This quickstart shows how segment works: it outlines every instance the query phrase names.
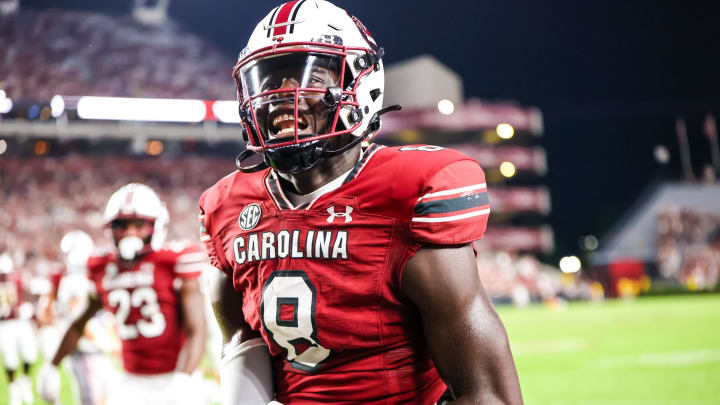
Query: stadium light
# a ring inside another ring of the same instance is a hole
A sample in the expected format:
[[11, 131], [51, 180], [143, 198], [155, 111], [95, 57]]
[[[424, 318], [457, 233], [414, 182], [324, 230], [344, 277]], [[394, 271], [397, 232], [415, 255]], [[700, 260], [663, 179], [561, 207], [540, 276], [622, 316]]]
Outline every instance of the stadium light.
[[48, 142], [41, 140], [38, 141], [34, 143], [34, 151], [35, 155], [41, 156], [46, 155], [49, 151], [50, 147]]
[[163, 151], [164, 150], [164, 146], [162, 142], [161, 141], [153, 140], [154, 141], [149, 141], [146, 146], [146, 153], [150, 155], [155, 156], [160, 155]]
[[77, 108], [78, 116], [83, 119], [116, 120], [143, 121], [170, 122], [202, 122], [206, 115], [205, 103], [201, 100], [177, 99], [122, 98], [85, 96], [78, 100]]
[[449, 115], [453, 114], [455, 108], [454, 104], [451, 100], [445, 99], [438, 101], [437, 107], [440, 113], [444, 115]]
[[8, 148], [7, 141], [3, 139], [0, 139], [0, 155], [4, 154], [6, 152]]
[[58, 95], [54, 95], [50, 102], [50, 105], [52, 117], [56, 118], [60, 117], [63, 113], [65, 109], [65, 102], [62, 96]]
[[11, 111], [13, 106], [13, 104], [12, 99], [8, 98], [5, 91], [4, 90], [0, 90], [0, 114], [5, 114]]
[[559, 264], [560, 270], [564, 273], [575, 273], [581, 270], [581, 263], [578, 257], [574, 256], [565, 256], [560, 260]]
[[513, 127], [509, 124], [505, 123], [502, 123], [497, 125], [496, 130], [497, 133], [500, 138], [505, 139], [511, 139], [514, 135], [515, 132]]
[[653, 152], [656, 160], [659, 164], [665, 164], [669, 163], [670, 157], [670, 153], [668, 149], [665, 145], [656, 145]]
[[41, 109], [39, 116], [41, 120], [45, 121], [50, 119], [52, 115], [51, 114], [51, 108], [47, 106], [46, 106]]
[[220, 122], [227, 123], [240, 123], [241, 121], [239, 114], [237, 101], [215, 101], [212, 106], [212, 109], [214, 114]]
[[593, 251], [597, 249], [599, 245], [599, 242], [597, 238], [593, 235], [585, 235], [583, 239], [583, 246], [585, 250], [589, 251]]
[[500, 171], [503, 176], [507, 178], [513, 177], [516, 173], [516, 169], [513, 163], [509, 162], [502, 162], [500, 166]]

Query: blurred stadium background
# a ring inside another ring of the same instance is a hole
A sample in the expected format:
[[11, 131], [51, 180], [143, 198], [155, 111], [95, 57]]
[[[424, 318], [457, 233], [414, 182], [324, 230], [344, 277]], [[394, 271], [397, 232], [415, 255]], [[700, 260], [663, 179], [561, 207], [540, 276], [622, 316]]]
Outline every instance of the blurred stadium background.
[[[493, 210], [486, 238], [477, 243], [479, 273], [508, 328], [526, 400], [529, 404], [593, 403], [720, 403], [720, 299], [717, 295], [720, 277], [720, 184], [715, 179], [720, 170], [717, 135], [712, 114], [701, 117], [701, 128], [710, 151], [707, 165], [689, 163], [688, 130], [679, 110], [676, 128], [678, 147], [659, 144], [652, 152], [659, 175], [645, 180], [641, 197], [626, 196], [622, 215], [597, 214], [605, 224], [600, 235], [595, 230], [557, 235], [574, 216], [554, 208], [574, 205], [547, 180], [562, 151], [545, 152], [549, 143], [541, 109], [511, 101], [487, 101], [465, 93], [464, 77], [433, 56], [420, 54], [387, 65], [387, 104], [403, 104], [404, 111], [386, 116], [378, 142], [386, 144], [426, 143], [456, 148], [478, 160], [486, 171]], [[243, 150], [230, 72], [234, 55], [168, 17], [169, 1], [127, 1], [124, 13], [46, 7], [44, 3], [27, 8], [18, 0], [1, 0], [0, 7], [0, 251], [10, 255], [26, 281], [50, 278], [63, 264], [59, 249], [61, 235], [76, 228], [86, 231], [99, 243], [108, 242], [101, 226], [101, 210], [113, 190], [128, 182], [143, 182], [158, 190], [171, 209], [171, 238], [196, 238], [197, 199], [203, 190], [234, 169], [234, 157]], [[216, 346], [204, 364], [207, 379], [216, 380]], [[71, 378], [66, 374], [63, 404], [75, 403]], [[6, 403], [5, 376], [0, 372], [0, 405]], [[558, 187], [585, 190], [587, 186], [567, 183]], [[250, 26], [235, 30], [241, 39], [250, 31]], [[684, 171], [664, 165], [672, 158]], [[577, 240], [575, 247], [555, 241]], [[361, 16], [372, 29], [372, 16]], [[217, 400], [210, 388], [207, 403]]]

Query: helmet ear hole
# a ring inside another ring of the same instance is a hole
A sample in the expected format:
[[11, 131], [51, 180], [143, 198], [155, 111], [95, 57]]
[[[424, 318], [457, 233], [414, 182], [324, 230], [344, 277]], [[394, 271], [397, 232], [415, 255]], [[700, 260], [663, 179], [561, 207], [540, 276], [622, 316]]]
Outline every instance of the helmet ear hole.
[[370, 64], [369, 57], [368, 59], [367, 55], [363, 55], [356, 58], [354, 65], [355, 63], [355, 68], [359, 71], [365, 70]]
[[381, 89], [375, 89], [370, 91], [370, 95], [373, 101], [374, 103], [382, 93]]

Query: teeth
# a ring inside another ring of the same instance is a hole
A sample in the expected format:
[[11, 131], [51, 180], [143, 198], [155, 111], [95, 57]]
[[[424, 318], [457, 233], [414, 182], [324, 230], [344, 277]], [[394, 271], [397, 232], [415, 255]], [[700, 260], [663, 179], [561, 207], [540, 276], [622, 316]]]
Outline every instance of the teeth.
[[278, 135], [290, 135], [294, 134], [294, 127], [287, 127], [289, 128], [284, 128], [280, 130], [277, 134]]
[[278, 115], [273, 121], [273, 125], [278, 126], [280, 122], [289, 121], [294, 121], [294, 116], [289, 114], [281, 114], [283, 115]]
[[[294, 133], [294, 126], [295, 120], [293, 114], [281, 114], [273, 119], [272, 125], [281, 129], [281, 133], [287, 133], [288, 129], [289, 130]], [[299, 124], [305, 124], [305, 121], [301, 115], [298, 119]]]

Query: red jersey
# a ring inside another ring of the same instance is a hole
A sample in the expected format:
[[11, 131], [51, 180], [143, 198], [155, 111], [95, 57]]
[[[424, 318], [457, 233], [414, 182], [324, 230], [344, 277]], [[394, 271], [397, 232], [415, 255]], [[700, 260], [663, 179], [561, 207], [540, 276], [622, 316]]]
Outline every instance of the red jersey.
[[170, 243], [167, 248], [149, 253], [128, 267], [119, 260], [114, 252], [92, 257], [88, 260], [88, 274], [105, 308], [115, 315], [118, 335], [122, 343], [122, 355], [125, 371], [141, 374], [157, 374], [170, 372], [175, 369], [177, 358], [184, 342], [181, 302], [174, 283], [177, 278], [185, 279], [198, 277], [201, 273], [203, 265], [207, 262], [207, 256], [199, 246], [185, 243]]
[[21, 279], [15, 272], [8, 275], [6, 274], [0, 274], [0, 321], [13, 319], [17, 319], [20, 306], [23, 302], [23, 287]]
[[204, 193], [200, 200], [203, 239], [212, 264], [232, 277], [235, 289], [243, 295], [243, 315], [250, 326], [261, 333], [272, 354], [277, 400], [285, 404], [323, 403], [434, 404], [446, 389], [435, 368], [426, 346], [418, 311], [404, 295], [401, 286], [402, 271], [406, 263], [424, 244], [445, 245], [465, 244], [481, 238], [486, 227], [489, 210], [484, 174], [477, 162], [455, 151], [432, 146], [384, 147], [376, 144], [369, 147], [339, 188], [299, 207], [293, 207], [282, 191], [276, 173], [268, 169], [250, 174], [236, 172], [224, 178]]
[[62, 278], [66, 276], [68, 272], [66, 267], [62, 266], [57, 268], [50, 272], [49, 276], [49, 280], [51, 284], [51, 294], [56, 298], [61, 282]]

